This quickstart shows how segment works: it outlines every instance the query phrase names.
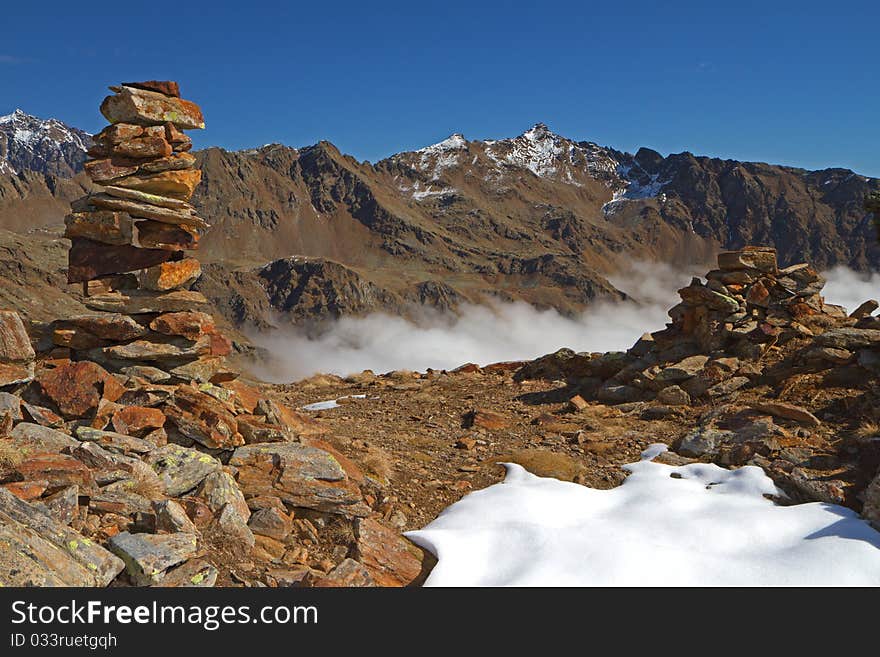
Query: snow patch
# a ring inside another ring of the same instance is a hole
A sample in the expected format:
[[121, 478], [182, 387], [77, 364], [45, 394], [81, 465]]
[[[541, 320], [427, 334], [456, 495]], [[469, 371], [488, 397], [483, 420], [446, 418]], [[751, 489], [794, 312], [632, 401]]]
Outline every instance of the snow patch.
[[341, 404], [338, 402], [342, 399], [353, 398], [363, 399], [367, 397], [364, 393], [359, 395], [347, 395], [339, 398], [317, 402], [302, 406], [300, 410], [313, 411], [317, 411], [328, 410], [339, 407]]
[[531, 474], [518, 465], [506, 464], [507, 476], [503, 482], [470, 494], [444, 511], [424, 529], [407, 533], [408, 538], [437, 555], [438, 561], [425, 586], [825, 586], [880, 586], [880, 534], [848, 508], [822, 503], [779, 506], [764, 496], [780, 494], [770, 478], [756, 465], [728, 471], [713, 464], [696, 463], [677, 467], [651, 461], [666, 447], [655, 445], [646, 450], [641, 461], [623, 467], [631, 473], [621, 486], [605, 491]]

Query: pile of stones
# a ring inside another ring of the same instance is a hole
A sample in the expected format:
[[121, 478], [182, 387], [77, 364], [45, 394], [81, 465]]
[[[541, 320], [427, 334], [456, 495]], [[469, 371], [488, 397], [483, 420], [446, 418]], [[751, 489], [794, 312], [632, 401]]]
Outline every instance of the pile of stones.
[[[53, 323], [51, 339], [56, 346], [71, 350], [73, 357], [93, 360], [114, 371], [125, 371], [136, 363], [155, 363], [175, 379], [207, 382], [223, 371], [223, 357], [229, 354], [232, 345], [216, 329], [212, 318], [203, 311], [207, 300], [199, 293], [188, 289], [201, 275], [200, 263], [191, 254], [208, 225], [188, 202], [202, 177], [184, 130], [205, 127], [202, 111], [196, 104], [180, 98], [178, 84], [170, 81], [147, 81], [110, 87], [114, 93], [103, 100], [101, 111], [111, 124], [95, 136], [84, 168], [99, 190], [75, 201], [67, 218], [65, 236], [70, 239], [68, 282], [83, 284], [84, 305], [100, 313], [63, 319]], [[168, 380], [163, 374], [139, 367], [138, 373], [148, 378]]]
[[385, 522], [390, 512], [379, 484], [321, 438], [327, 431], [315, 421], [267, 397], [224, 364], [232, 344], [217, 329], [201, 295], [187, 288], [200, 276], [199, 262], [185, 253], [194, 249], [206, 224], [187, 202], [200, 178], [185, 130], [205, 126], [198, 106], [180, 98], [177, 83], [152, 81], [112, 87], [100, 110], [112, 124], [97, 135], [86, 170], [101, 190], [76, 201], [65, 223], [71, 240], [69, 281], [83, 284], [84, 302], [94, 313], [57, 319], [30, 337], [16, 312], [0, 310], [0, 547], [0, 586], [211, 586], [215, 584], [265, 586], [403, 586], [425, 578], [427, 555]]

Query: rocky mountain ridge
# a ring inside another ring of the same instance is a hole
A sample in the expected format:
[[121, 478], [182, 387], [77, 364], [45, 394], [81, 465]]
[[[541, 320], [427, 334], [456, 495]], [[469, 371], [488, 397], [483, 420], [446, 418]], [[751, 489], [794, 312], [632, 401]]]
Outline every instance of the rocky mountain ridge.
[[[621, 298], [607, 277], [637, 260], [703, 264], [721, 250], [755, 242], [776, 246], [782, 265], [809, 259], [820, 269], [842, 264], [861, 270], [880, 266], [880, 254], [869, 215], [861, 205], [866, 194], [880, 189], [880, 181], [839, 168], [813, 172], [787, 167], [678, 154], [665, 157], [644, 147], [632, 155], [589, 142], [566, 139], [540, 123], [516, 138], [478, 141], [455, 135], [434, 145], [372, 163], [357, 161], [326, 141], [300, 149], [275, 144], [234, 153], [214, 147], [195, 153], [204, 177], [192, 203], [213, 225], [201, 242], [220, 283], [208, 295], [230, 321], [242, 321], [234, 307], [264, 308], [268, 300], [260, 288], [277, 287], [291, 276], [292, 257], [325, 262], [308, 279], [340, 300], [345, 297], [343, 278], [376, 291], [344, 312], [400, 311], [412, 302], [453, 310], [461, 301], [480, 302], [486, 299], [521, 300], [571, 315], [598, 298]], [[22, 232], [61, 222], [64, 207], [90, 185], [80, 173], [72, 178], [26, 171], [0, 177], [0, 227]], [[291, 305], [289, 295], [271, 310], [296, 322], [315, 318], [309, 307], [323, 313], [333, 304]], [[277, 272], [280, 280], [267, 280], [259, 271]], [[271, 323], [266, 315], [251, 318], [256, 324]]]

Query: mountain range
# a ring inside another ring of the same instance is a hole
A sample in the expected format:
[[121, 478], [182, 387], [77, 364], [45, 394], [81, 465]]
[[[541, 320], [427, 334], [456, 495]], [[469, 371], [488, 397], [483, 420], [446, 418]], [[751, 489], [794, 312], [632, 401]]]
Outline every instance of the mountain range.
[[[301, 149], [275, 144], [238, 152], [209, 147], [195, 154], [204, 176], [192, 202], [213, 225], [199, 249], [205, 272], [197, 286], [232, 324], [266, 325], [288, 320], [298, 323], [378, 310], [401, 314], [423, 305], [449, 311], [466, 301], [519, 300], [572, 315], [597, 298], [622, 298], [608, 279], [638, 259], [696, 265], [706, 262], [719, 250], [754, 244], [776, 246], [782, 265], [808, 260], [823, 269], [840, 264], [864, 271], [880, 266], [880, 248], [863, 200], [867, 192], [880, 190], [880, 180], [838, 168], [813, 171], [784, 166], [696, 156], [688, 152], [666, 156], [645, 147], [632, 154], [554, 134], [546, 125], [538, 124], [513, 139], [469, 140], [459, 133], [421, 150], [399, 153], [374, 164], [357, 160], [324, 141]], [[91, 185], [81, 171], [90, 135], [52, 119], [42, 121], [19, 110], [0, 119], [0, 231], [0, 273], [46, 286], [76, 303], [76, 291], [59, 291], [58, 235], [69, 203]], [[28, 304], [25, 290], [6, 290], [0, 302], [15, 303], [23, 313], [39, 316], [40, 304]], [[27, 243], [26, 255], [15, 249]]]

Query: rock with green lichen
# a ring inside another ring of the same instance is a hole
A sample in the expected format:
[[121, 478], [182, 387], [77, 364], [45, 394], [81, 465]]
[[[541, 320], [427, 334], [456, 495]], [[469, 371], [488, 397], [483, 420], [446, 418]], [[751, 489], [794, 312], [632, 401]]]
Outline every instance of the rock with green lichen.
[[0, 488], [0, 586], [107, 586], [124, 568], [124, 563], [110, 552], [60, 522], [42, 508], [19, 499], [4, 489]]
[[136, 585], [142, 586], [156, 584], [163, 578], [166, 570], [191, 558], [196, 555], [198, 539], [195, 534], [187, 533], [163, 534], [132, 534], [128, 532], [121, 532], [111, 538], [108, 544], [109, 549], [123, 560], [126, 571]]
[[213, 587], [216, 583], [219, 573], [217, 568], [211, 564], [200, 559], [193, 559], [174, 569], [169, 571], [156, 586], [163, 587], [197, 587], [204, 588]]
[[178, 497], [197, 488], [208, 475], [221, 469], [221, 463], [216, 459], [197, 450], [183, 447], [175, 444], [168, 444], [151, 452], [146, 458], [147, 462], [151, 465], [161, 480], [165, 494], [171, 497]]

